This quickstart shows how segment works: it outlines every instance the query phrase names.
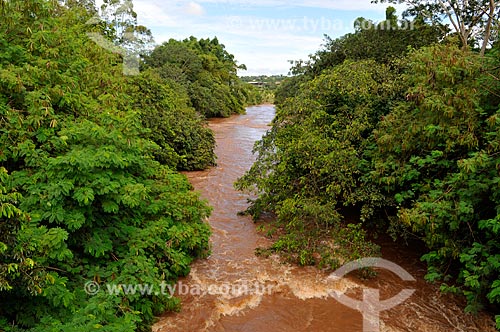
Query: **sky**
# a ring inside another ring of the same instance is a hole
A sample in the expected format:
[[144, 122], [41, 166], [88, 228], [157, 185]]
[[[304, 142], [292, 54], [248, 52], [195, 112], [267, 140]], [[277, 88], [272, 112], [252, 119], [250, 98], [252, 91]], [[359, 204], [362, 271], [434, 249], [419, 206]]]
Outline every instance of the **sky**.
[[[183, 39], [194, 36], [199, 39], [217, 37], [220, 43], [224, 44], [228, 52], [235, 55], [238, 64], [245, 64], [248, 71], [239, 71], [239, 76], [288, 74], [291, 60], [307, 59], [309, 55], [319, 50], [324, 41], [324, 34], [336, 38], [353, 31], [353, 22], [360, 16], [376, 21], [384, 21], [386, 4], [371, 4], [369, 0], [192, 0], [134, 0], [134, 9], [137, 13], [139, 23], [151, 29], [156, 43], [160, 44], [172, 38]], [[400, 15], [405, 7], [396, 6]]]

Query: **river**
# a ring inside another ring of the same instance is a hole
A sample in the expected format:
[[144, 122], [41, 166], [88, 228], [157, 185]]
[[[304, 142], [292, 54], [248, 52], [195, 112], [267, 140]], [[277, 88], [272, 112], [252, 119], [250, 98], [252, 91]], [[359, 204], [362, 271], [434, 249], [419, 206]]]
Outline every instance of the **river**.
[[270, 245], [270, 240], [258, 232], [250, 217], [237, 215], [247, 207], [247, 196], [233, 189], [233, 182], [250, 168], [254, 160], [252, 149], [254, 144], [268, 129], [274, 115], [274, 108], [271, 104], [247, 108], [247, 114], [211, 120], [209, 125], [214, 131], [217, 143], [217, 166], [205, 171], [186, 173], [194, 187], [214, 208], [209, 220], [213, 233], [211, 238], [212, 252], [210, 257], [195, 262], [188, 277], [181, 279], [177, 285], [177, 295], [182, 299], [182, 310], [178, 313], [165, 313], [153, 327], [153, 332], [186, 332], [190, 331], [251, 332], [307, 331], [358, 332], [363, 331], [363, 318], [360, 312], [345, 306], [331, 296], [332, 292], [345, 293], [352, 298], [361, 300], [364, 287], [379, 289], [381, 299], [392, 298], [404, 288], [416, 290], [408, 300], [389, 310], [380, 312], [380, 331], [408, 332], [495, 331], [492, 318], [485, 314], [476, 316], [463, 313], [464, 303], [462, 299], [440, 293], [438, 287], [424, 282], [425, 267], [419, 260], [418, 255], [408, 248], [399, 246], [388, 239], [379, 239], [383, 257], [400, 265], [414, 277], [417, 281], [403, 281], [396, 275], [385, 270], [377, 270], [379, 276], [368, 281], [360, 280], [350, 274], [348, 278], [336, 279], [328, 278], [329, 274], [312, 267], [299, 267], [281, 263], [278, 257], [262, 258], [254, 255], [255, 248]]

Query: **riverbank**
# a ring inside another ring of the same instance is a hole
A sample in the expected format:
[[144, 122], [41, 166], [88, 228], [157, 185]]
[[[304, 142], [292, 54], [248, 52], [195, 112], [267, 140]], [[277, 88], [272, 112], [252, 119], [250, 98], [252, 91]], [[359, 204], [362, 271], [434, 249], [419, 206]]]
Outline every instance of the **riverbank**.
[[425, 267], [417, 257], [388, 242], [382, 250], [384, 257], [400, 265], [416, 278], [416, 282], [405, 282], [390, 272], [381, 269], [377, 278], [366, 281], [353, 277], [333, 281], [328, 274], [311, 267], [300, 267], [281, 263], [279, 257], [273, 256], [267, 259], [255, 256], [255, 248], [269, 246], [271, 241], [258, 232], [250, 217], [237, 214], [248, 206], [246, 195], [234, 190], [233, 184], [253, 163], [254, 157], [251, 153], [254, 143], [269, 129], [268, 125], [274, 117], [274, 108], [270, 105], [262, 105], [248, 108], [246, 114], [209, 121], [217, 142], [217, 166], [205, 171], [186, 173], [194, 187], [215, 208], [209, 220], [212, 231], [212, 255], [207, 259], [194, 262], [189, 276], [181, 280], [177, 292], [183, 303], [181, 312], [165, 314], [153, 328], [153, 332], [222, 331], [274, 332], [279, 331], [309, 331], [362, 332], [362, 317], [360, 313], [341, 304], [330, 295], [334, 293], [346, 291], [349, 296], [361, 298], [363, 287], [380, 289], [381, 297], [385, 299], [394, 296], [403, 288], [413, 288], [417, 290], [407, 302], [381, 313], [381, 331], [403, 332], [426, 331], [432, 332], [469, 331], [495, 331], [490, 317], [485, 315], [476, 316], [463, 314], [463, 302], [453, 296], [441, 294], [437, 287], [424, 282]]

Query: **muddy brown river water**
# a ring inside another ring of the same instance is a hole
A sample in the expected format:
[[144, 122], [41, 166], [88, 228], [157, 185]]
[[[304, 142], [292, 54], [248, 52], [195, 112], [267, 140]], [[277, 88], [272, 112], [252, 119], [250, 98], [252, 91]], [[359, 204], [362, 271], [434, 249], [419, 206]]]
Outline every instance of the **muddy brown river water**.
[[380, 299], [392, 298], [404, 288], [416, 290], [407, 301], [380, 314], [380, 331], [408, 332], [495, 331], [492, 316], [485, 314], [476, 316], [463, 313], [464, 303], [460, 298], [441, 294], [436, 286], [424, 282], [425, 267], [419, 260], [418, 254], [387, 239], [378, 240], [384, 258], [396, 263], [410, 273], [417, 281], [402, 281], [398, 276], [386, 270], [377, 270], [379, 276], [368, 281], [360, 280], [350, 274], [348, 278], [336, 279], [328, 278], [329, 274], [310, 267], [304, 268], [280, 263], [277, 257], [263, 258], [254, 255], [255, 248], [269, 245], [270, 241], [258, 232], [250, 217], [236, 215], [247, 207], [247, 196], [233, 189], [233, 182], [251, 167], [254, 159], [251, 151], [255, 141], [261, 138], [274, 116], [274, 108], [271, 104], [247, 108], [246, 114], [210, 121], [210, 127], [214, 130], [217, 143], [218, 166], [205, 171], [186, 173], [195, 189], [214, 206], [209, 220], [212, 230], [212, 253], [210, 258], [194, 262], [190, 275], [178, 282], [176, 294], [182, 299], [182, 310], [178, 313], [165, 313], [153, 327], [153, 332], [187, 332], [191, 331], [250, 332], [306, 331], [363, 332], [363, 318], [360, 312], [342, 305], [330, 295], [345, 292], [350, 298], [361, 299], [364, 288], [380, 289]]

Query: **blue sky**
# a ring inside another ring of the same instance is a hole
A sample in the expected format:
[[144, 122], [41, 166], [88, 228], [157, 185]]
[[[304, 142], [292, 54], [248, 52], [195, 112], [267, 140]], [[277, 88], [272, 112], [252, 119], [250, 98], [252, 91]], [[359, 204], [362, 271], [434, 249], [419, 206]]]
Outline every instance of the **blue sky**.
[[[239, 0], [232, 1], [228, 0], [134, 0], [134, 8], [138, 15], [139, 23], [151, 29], [157, 43], [161, 43], [171, 38], [183, 39], [192, 35], [198, 38], [212, 38], [216, 36], [236, 58], [239, 64], [245, 64], [249, 70], [240, 72], [239, 75], [280, 74], [287, 74], [290, 67], [289, 60], [307, 59], [308, 55], [319, 49], [324, 39], [322, 35], [326, 34], [333, 38], [352, 32], [353, 21], [360, 16], [377, 21], [384, 20], [386, 4], [372, 5], [369, 0]], [[398, 6], [398, 13], [401, 14], [403, 7]]]

